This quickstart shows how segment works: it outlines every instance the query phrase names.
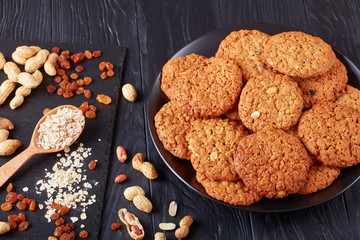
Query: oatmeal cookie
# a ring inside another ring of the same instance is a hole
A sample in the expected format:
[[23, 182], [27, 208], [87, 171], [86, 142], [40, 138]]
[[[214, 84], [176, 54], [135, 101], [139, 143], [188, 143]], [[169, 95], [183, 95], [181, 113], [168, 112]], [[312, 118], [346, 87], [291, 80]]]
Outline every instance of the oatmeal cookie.
[[186, 136], [191, 154], [191, 162], [195, 170], [206, 175], [209, 179], [216, 180], [235, 181], [239, 179], [234, 167], [234, 159], [238, 143], [241, 138], [248, 135], [244, 126], [240, 122], [227, 119], [222, 119], [219, 118], [215, 119], [209, 119], [205, 120], [201, 119], [192, 122], [191, 131]]
[[245, 126], [255, 132], [258, 131], [267, 126], [271, 126], [287, 130], [292, 126], [296, 124], [302, 112], [303, 106], [303, 100], [299, 86], [287, 76], [280, 74], [262, 74], [250, 79], [242, 90], [239, 103], [239, 115], [241, 120]]
[[199, 183], [202, 184], [208, 194], [212, 197], [216, 199], [230, 204], [244, 206], [250, 205], [260, 200], [261, 198], [259, 194], [245, 186], [241, 180], [233, 182], [225, 181], [218, 181], [212, 180], [208, 178], [203, 174], [199, 172], [196, 173], [196, 178]]
[[173, 85], [167, 90], [167, 94], [170, 99], [176, 102], [177, 105], [189, 114], [199, 117], [213, 117], [222, 115], [231, 109], [234, 105], [240, 94], [242, 83], [242, 76], [241, 71], [235, 62], [225, 59], [212, 57], [193, 66], [184, 72], [180, 73], [178, 77], [174, 80]]
[[188, 149], [188, 144], [185, 137], [190, 130], [190, 123], [198, 118], [196, 118], [187, 114], [183, 112], [171, 101], [163, 106], [155, 116], [154, 120], [157, 133], [160, 140], [163, 144], [164, 148], [175, 156], [179, 158], [186, 159], [190, 160], [190, 152]]
[[339, 167], [348, 167], [360, 163], [360, 113], [350, 107], [342, 106], [335, 103], [328, 102], [316, 104], [309, 110], [302, 115], [299, 121], [298, 134], [300, 138], [310, 153], [316, 156], [317, 160], [328, 166]]
[[313, 77], [322, 75], [329, 71], [335, 62], [336, 58], [335, 54], [330, 46], [321, 39], [302, 32], [290, 31], [292, 32], [284, 32], [270, 37], [269, 41], [265, 44], [264, 55], [267, 63], [277, 71], [289, 76], [305, 78]]
[[345, 89], [344, 90], [337, 99], [336, 102], [336, 103], [341, 105], [350, 107], [360, 112], [360, 90], [349, 85], [346, 85]]
[[302, 92], [303, 97], [304, 101], [304, 108], [307, 109], [317, 103], [322, 102], [334, 102], [336, 99], [344, 89], [348, 80], [347, 73], [345, 66], [340, 62], [337, 58], [336, 61], [332, 68], [326, 73], [318, 77], [304, 79], [298, 78], [293, 78], [298, 84]]
[[168, 95], [168, 91], [174, 83], [174, 81], [179, 75], [181, 73], [185, 71], [191, 67], [201, 62], [207, 58], [203, 56], [194, 53], [184, 57], [180, 57], [173, 59], [169, 60], [163, 67], [161, 77], [161, 90], [167, 95]]
[[262, 196], [269, 198], [281, 198], [293, 193], [297, 193], [306, 180], [310, 164], [310, 160], [305, 148], [297, 137], [286, 133], [283, 130], [270, 128], [266, 128], [261, 131], [255, 133], [241, 139], [238, 148], [237, 155], [235, 159], [235, 168], [240, 177], [244, 182], [247, 187], [256, 191]]
[[311, 165], [307, 179], [305, 183], [300, 189], [298, 193], [301, 194], [310, 194], [326, 188], [332, 184], [335, 179], [339, 176], [340, 172], [340, 168], [327, 166], [323, 164], [319, 163], [314, 163], [316, 164]]
[[263, 55], [265, 44], [271, 36], [267, 34], [256, 30], [241, 30], [239, 31], [235, 31], [229, 34], [220, 44], [217, 52], [215, 56], [217, 57], [221, 57], [230, 59], [236, 62], [241, 69], [245, 80], [246, 81], [253, 76], [270, 70], [266, 64], [265, 59]]

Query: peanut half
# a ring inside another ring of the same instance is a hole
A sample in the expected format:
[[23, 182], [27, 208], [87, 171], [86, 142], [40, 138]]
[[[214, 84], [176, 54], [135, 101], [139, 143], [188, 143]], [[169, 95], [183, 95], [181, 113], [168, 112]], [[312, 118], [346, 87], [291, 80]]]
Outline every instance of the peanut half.
[[132, 160], [132, 164], [133, 168], [143, 173], [146, 178], [151, 179], [156, 179], [158, 176], [158, 174], [154, 166], [149, 162], [145, 162], [145, 158], [143, 154], [139, 153], [135, 155]]
[[160, 223], [159, 226], [160, 229], [166, 231], [170, 231], [175, 229], [176, 227], [177, 226], [173, 223]]
[[169, 206], [169, 214], [170, 216], [175, 217], [177, 212], [177, 203], [174, 201], [172, 201]]

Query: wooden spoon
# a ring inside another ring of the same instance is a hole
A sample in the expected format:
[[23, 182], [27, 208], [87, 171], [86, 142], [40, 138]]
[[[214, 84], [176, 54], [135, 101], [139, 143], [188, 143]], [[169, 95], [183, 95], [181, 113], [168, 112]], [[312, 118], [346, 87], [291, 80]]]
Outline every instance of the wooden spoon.
[[40, 119], [35, 127], [30, 143], [28, 148], [2, 166], [0, 168], [0, 187], [22, 166], [33, 156], [35, 155], [47, 153], [52, 153], [61, 151], [73, 144], [78, 138], [81, 134], [84, 128], [85, 122], [81, 130], [77, 136], [73, 140], [70, 144], [64, 147], [58, 149], [54, 148], [47, 149], [47, 150], [43, 148], [37, 144], [38, 140], [38, 130], [41, 123], [45, 121], [46, 117], [50, 115], [55, 114], [58, 110], [66, 107], [75, 110], [80, 110], [76, 107], [71, 105], [63, 105], [53, 109], [46, 114]]

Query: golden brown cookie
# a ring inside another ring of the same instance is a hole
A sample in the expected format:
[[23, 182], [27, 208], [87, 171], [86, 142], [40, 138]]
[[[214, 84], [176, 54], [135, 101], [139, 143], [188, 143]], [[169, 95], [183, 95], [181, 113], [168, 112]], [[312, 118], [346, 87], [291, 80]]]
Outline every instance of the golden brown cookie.
[[208, 120], [199, 119], [192, 122], [191, 131], [186, 136], [191, 154], [191, 162], [195, 170], [206, 175], [209, 179], [216, 180], [235, 181], [239, 179], [234, 167], [234, 159], [238, 143], [242, 137], [249, 135], [248, 134], [244, 126], [239, 122], [228, 119], [223, 119], [217, 118], [215, 119], [206, 119]]
[[290, 31], [292, 32], [285, 32], [271, 36], [264, 49], [264, 56], [268, 64], [276, 70], [288, 76], [306, 78], [313, 77], [322, 75], [329, 71], [332, 66], [335, 62], [336, 57], [330, 45], [329, 45], [319, 38], [302, 32]]
[[264, 72], [269, 70], [266, 64], [265, 59], [263, 55], [265, 44], [271, 36], [267, 34], [256, 30], [241, 30], [239, 31], [235, 31], [229, 34], [220, 44], [217, 52], [215, 56], [218, 57], [228, 58], [234, 61], [238, 64], [242, 71], [245, 82], [253, 76]]
[[239, 107], [239, 115], [241, 120], [245, 126], [255, 132], [258, 131], [267, 126], [271, 126], [287, 130], [292, 126], [296, 124], [302, 112], [303, 106], [303, 101], [300, 89], [299, 88], [296, 83], [286, 76], [281, 74], [262, 74], [250, 79], [244, 87], [240, 96]]
[[199, 183], [202, 184], [209, 196], [210, 196], [216, 199], [230, 204], [244, 206], [250, 205], [260, 200], [261, 198], [259, 194], [245, 186], [241, 180], [233, 182], [225, 181], [218, 181], [212, 180], [208, 178], [203, 174], [199, 172], [196, 173], [196, 178]]
[[235, 62], [225, 59], [212, 57], [193, 66], [180, 74], [174, 81], [172, 86], [167, 90], [167, 94], [170, 99], [176, 102], [177, 105], [189, 114], [199, 117], [211, 117], [223, 115], [233, 107], [240, 93], [242, 85], [242, 76], [241, 71]]
[[305, 148], [297, 137], [286, 133], [280, 129], [266, 128], [263, 130], [255, 133], [241, 139], [238, 148], [237, 155], [235, 159], [235, 168], [240, 177], [244, 182], [247, 187], [256, 191], [262, 196], [269, 198], [281, 198], [293, 193], [297, 193], [306, 180], [310, 164], [310, 160]]
[[298, 193], [301, 194], [310, 194], [326, 188], [332, 184], [335, 179], [339, 176], [340, 172], [340, 168], [327, 166], [325, 165], [320, 163], [316, 163], [316, 164], [311, 165], [307, 179], [304, 184], [300, 189]]
[[177, 157], [190, 160], [190, 152], [188, 149], [188, 144], [185, 137], [190, 130], [190, 123], [197, 119], [183, 112], [171, 101], [163, 106], [155, 116], [154, 120], [157, 133], [160, 140], [163, 144], [165, 149]]
[[169, 90], [174, 83], [175, 78], [179, 76], [179, 74], [180, 74], [188, 69], [193, 66], [201, 62], [207, 58], [205, 57], [194, 53], [184, 57], [180, 57], [173, 59], [169, 60], [163, 67], [161, 77], [161, 90], [167, 95], [168, 95], [167, 91]]
[[298, 135], [310, 153], [316, 156], [317, 160], [328, 166], [339, 167], [347, 167], [355, 165], [360, 162], [360, 113], [350, 107], [342, 106], [335, 103], [328, 102], [324, 103], [315, 104], [312, 108], [304, 113], [299, 120]]
[[336, 61], [332, 68], [328, 72], [323, 75], [317, 77], [304, 79], [298, 78], [292, 78], [297, 82], [299, 86], [302, 91], [304, 102], [304, 108], [307, 109], [317, 103], [324, 102], [334, 102], [341, 92], [345, 87], [348, 80], [347, 73], [345, 66], [340, 62], [337, 58]]
[[349, 85], [346, 85], [345, 89], [344, 90], [337, 99], [336, 102], [336, 103], [341, 105], [350, 107], [360, 112], [360, 90]]

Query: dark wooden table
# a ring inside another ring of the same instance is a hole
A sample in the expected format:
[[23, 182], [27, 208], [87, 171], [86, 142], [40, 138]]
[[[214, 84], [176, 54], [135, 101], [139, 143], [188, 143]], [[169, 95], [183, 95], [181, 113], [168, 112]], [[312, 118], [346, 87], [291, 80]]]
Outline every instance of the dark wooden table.
[[[53, 42], [70, 42], [77, 43], [119, 45], [127, 48], [127, 52], [123, 77], [123, 83], [132, 83], [140, 94], [136, 103], [129, 103], [124, 98], [120, 99], [112, 152], [118, 144], [127, 148], [130, 157], [141, 151], [156, 167], [160, 175], [158, 180], [148, 181], [138, 173], [117, 163], [116, 156], [112, 154], [100, 235], [100, 239], [130, 239], [124, 227], [119, 231], [113, 231], [109, 229], [111, 223], [116, 221], [118, 208], [125, 207], [137, 214], [146, 229], [146, 239], [153, 239], [153, 235], [159, 231], [158, 224], [171, 220], [167, 214], [169, 202], [176, 200], [179, 205], [179, 210], [174, 222], [178, 223], [182, 216], [189, 214], [195, 219], [187, 239], [360, 239], [360, 182], [356, 183], [344, 193], [320, 205], [295, 212], [266, 214], [241, 211], [217, 204], [200, 196], [184, 185], [163, 163], [154, 146], [147, 128], [147, 99], [152, 85], [165, 62], [177, 51], [185, 45], [206, 33], [223, 27], [251, 23], [273, 23], [291, 26], [320, 37], [352, 59], [360, 67], [360, 2], [356, 0], [301, 1], [235, 0], [150, 0], [117, 0], [89, 1], [59, 0], [55, 1], [41, 0], [24, 1], [10, 0], [0, 2], [0, 38], [8, 39]], [[152, 214], [140, 213], [123, 196], [123, 189], [130, 185], [138, 185], [143, 187], [153, 203], [154, 207]], [[129, 174], [132, 181], [121, 186], [114, 184], [113, 179], [119, 172]], [[166, 232], [167, 239], [175, 239], [173, 232]]]

